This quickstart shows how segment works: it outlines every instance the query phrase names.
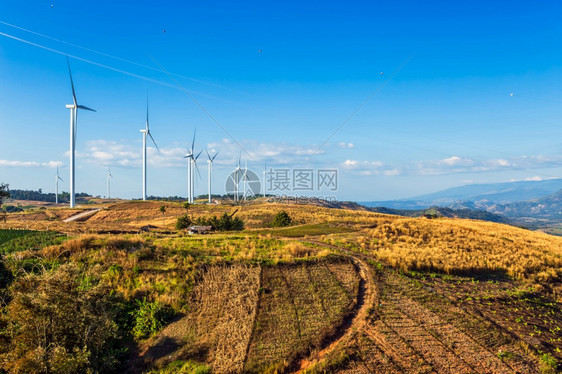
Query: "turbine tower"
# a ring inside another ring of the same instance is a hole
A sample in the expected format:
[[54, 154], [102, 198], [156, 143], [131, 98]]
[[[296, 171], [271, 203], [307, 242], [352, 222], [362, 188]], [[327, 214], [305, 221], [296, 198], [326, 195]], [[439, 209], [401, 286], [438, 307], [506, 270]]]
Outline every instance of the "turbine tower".
[[143, 178], [143, 183], [142, 187], [143, 191], [143, 201], [146, 201], [147, 192], [146, 185], [147, 180], [146, 175], [147, 167], [146, 163], [147, 159], [147, 149], [146, 145], [147, 135], [149, 136], [159, 152], [159, 149], [155, 141], [150, 132], [149, 125], [148, 98], [147, 100], [146, 124], [145, 129], [141, 129], [140, 131], [143, 135]]
[[265, 200], [266, 192], [266, 167], [267, 169], [266, 163], [264, 163], [263, 180], [263, 197]]
[[187, 158], [188, 166], [188, 193], [187, 197], [189, 203], [193, 203], [193, 191], [194, 187], [193, 178], [193, 170], [194, 150], [194, 146], [196, 134], [196, 130], [195, 128], [192, 142], [191, 149], [187, 147], [187, 152], [183, 158]]
[[193, 152], [188, 148], [187, 147], [187, 152], [184, 157], [185, 158], [187, 159], [187, 171], [188, 179], [187, 183], [188, 187], [187, 192], [187, 199], [190, 204], [191, 202], [191, 159], [193, 156]]
[[214, 160], [218, 154], [218, 151], [212, 158], [210, 155], [207, 150], [206, 151], [208, 158], [208, 204], [212, 203], [211, 197], [212, 193], [211, 194], [212, 178], [212, 164]]
[[191, 188], [191, 203], [195, 202], [194, 201], [194, 180], [195, 182], [194, 174], [195, 169], [200, 179], [200, 175], [199, 170], [197, 164], [197, 160], [203, 151], [201, 150], [194, 158], [192, 154], [191, 161]]
[[112, 177], [111, 173], [109, 168], [108, 167], [107, 182], [107, 197], [109, 200], [110, 196], [110, 180]]
[[67, 62], [69, 73], [72, 91], [73, 99], [73, 104], [66, 105], [66, 109], [70, 109], [70, 206], [71, 208], [75, 207], [75, 154], [76, 142], [77, 120], [77, 113], [78, 109], [81, 109], [95, 112], [95, 110], [78, 104], [77, 101], [68, 57], [67, 58]]
[[57, 165], [57, 170], [55, 182], [55, 204], [58, 204], [58, 198], [59, 192], [58, 184], [59, 180], [62, 181], [63, 181], [59, 174], [58, 166]]
[[244, 188], [244, 193], [243, 197], [245, 203], [246, 202], [247, 194], [247, 179], [248, 181], [247, 174], [247, 161], [245, 161], [245, 166], [243, 178]]
[[239, 155], [239, 157], [237, 165], [235, 171], [235, 181], [234, 179], [235, 185], [235, 190], [234, 199], [237, 203], [239, 200], [239, 174], [241, 169], [240, 167], [240, 163], [241, 155]]

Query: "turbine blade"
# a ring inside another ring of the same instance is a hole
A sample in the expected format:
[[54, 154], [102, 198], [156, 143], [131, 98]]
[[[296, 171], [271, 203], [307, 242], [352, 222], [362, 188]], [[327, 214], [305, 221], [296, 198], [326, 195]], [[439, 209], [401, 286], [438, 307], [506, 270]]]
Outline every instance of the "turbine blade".
[[72, 90], [73, 100], [75, 106], [77, 105], [77, 101], [75, 93], [75, 89], [73, 84], [73, 80], [71, 72], [71, 70], [69, 62], [68, 56], [66, 56], [68, 69], [69, 70], [69, 74], [71, 83]]
[[148, 132], [147, 132], [153, 142], [156, 147], [158, 151], [159, 152], [160, 152], [159, 148], [156, 143], [149, 130]]
[[209, 161], [212, 161], [208, 151], [206, 148], [205, 151], [208, 157]]
[[97, 111], [95, 110], [82, 105], [77, 105], [77, 108], [90, 111], [95, 112]]
[[148, 93], [147, 96], [147, 102], [146, 119], [146, 129], [148, 132], [149, 128], [149, 112], [148, 97]]
[[198, 159], [202, 152], [202, 149], [197, 155], [195, 158], [195, 161]]
[[193, 155], [194, 150], [194, 146], [196, 135], [196, 129], [195, 127], [194, 134], [192, 142], [191, 152]]
[[214, 161], [214, 160], [218, 154], [218, 152], [212, 157], [211, 162]]
[[64, 182], [64, 181], [59, 175], [58, 179]]
[[194, 163], [195, 169], [197, 173], [198, 179], [201, 180], [201, 175], [198, 167], [196, 162], [195, 161], [194, 159]]

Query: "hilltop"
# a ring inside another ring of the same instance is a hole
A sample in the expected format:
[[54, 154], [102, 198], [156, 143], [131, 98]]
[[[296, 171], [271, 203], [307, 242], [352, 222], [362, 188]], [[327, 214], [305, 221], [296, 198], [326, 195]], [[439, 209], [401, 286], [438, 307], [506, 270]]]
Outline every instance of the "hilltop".
[[[190, 373], [265, 372], [351, 373], [446, 372], [554, 372], [562, 357], [562, 238], [493, 222], [434, 216], [408, 217], [358, 210], [307, 205], [254, 202], [243, 205], [192, 205], [187, 211], [181, 203], [135, 201], [93, 205], [83, 209], [43, 208], [9, 214], [6, 226], [21, 230], [0, 230], [0, 293], [7, 302], [0, 323], [0, 366], [10, 371], [38, 372], [42, 364], [54, 372], [64, 366], [110, 372]], [[243, 220], [244, 231], [191, 235], [175, 230], [176, 218], [187, 213], [192, 220], [226, 214]], [[293, 222], [288, 227], [272, 227], [276, 213], [284, 210]], [[48, 347], [33, 327], [44, 322], [50, 316]], [[80, 221], [62, 221], [92, 208], [98, 209]], [[81, 334], [86, 323], [94, 334], [87, 339]], [[102, 306], [103, 313], [91, 314], [92, 305]], [[150, 231], [141, 233], [140, 228], [150, 225]]]

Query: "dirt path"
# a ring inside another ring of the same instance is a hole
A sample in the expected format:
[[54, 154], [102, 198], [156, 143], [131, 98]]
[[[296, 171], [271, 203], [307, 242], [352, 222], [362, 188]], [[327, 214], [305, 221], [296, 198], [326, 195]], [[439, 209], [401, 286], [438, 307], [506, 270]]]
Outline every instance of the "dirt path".
[[98, 209], [89, 210], [75, 215], [65, 219], [62, 221], [66, 223], [78, 220], [84, 218], [88, 217], [95, 214], [96, 213], [102, 209], [100, 208], [96, 208]]
[[349, 340], [352, 334], [365, 326], [369, 315], [369, 310], [374, 303], [376, 295], [375, 288], [375, 284], [372, 272], [366, 262], [355, 256], [348, 254], [350, 258], [356, 267], [361, 278], [356, 307], [356, 312], [352, 319], [349, 323], [344, 334], [324, 348], [312, 356], [301, 360], [296, 366], [300, 368], [295, 373], [302, 373], [308, 368], [320, 362], [339, 345]]
[[[362, 281], [358, 297], [356, 313], [343, 334], [317, 353], [299, 362], [297, 373], [302, 373], [324, 360], [337, 347], [356, 346], [355, 352], [356, 358], [349, 363], [354, 372], [369, 372], [380, 373], [384, 372], [465, 373], [518, 373], [520, 368], [515, 368], [500, 359], [492, 352], [430, 310], [403, 294], [402, 285], [397, 280], [395, 275], [386, 274], [380, 279], [376, 279], [373, 271], [360, 255], [320, 242], [314, 243], [336, 249], [350, 257], [356, 266]], [[523, 373], [531, 368], [523, 368]]]

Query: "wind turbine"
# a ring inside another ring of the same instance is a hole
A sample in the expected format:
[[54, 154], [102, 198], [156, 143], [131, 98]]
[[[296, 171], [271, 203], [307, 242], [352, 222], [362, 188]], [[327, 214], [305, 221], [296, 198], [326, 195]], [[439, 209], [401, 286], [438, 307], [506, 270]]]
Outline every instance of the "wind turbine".
[[68, 57], [67, 58], [67, 63], [69, 72], [72, 91], [73, 99], [73, 104], [67, 104], [65, 108], [70, 109], [70, 206], [71, 208], [75, 207], [75, 154], [76, 142], [77, 120], [77, 113], [78, 109], [81, 109], [95, 112], [95, 110], [78, 104], [77, 101]]
[[194, 146], [196, 134], [196, 130], [195, 128], [192, 142], [191, 149], [187, 147], [187, 152], [183, 158], [187, 158], [188, 166], [188, 201], [189, 203], [193, 203], [193, 189], [194, 185], [193, 180], [193, 170], [194, 150]]
[[58, 180], [63, 181], [61, 177], [59, 175], [59, 170], [57, 165], [57, 170], [55, 182], [55, 204], [58, 204], [58, 194], [59, 196], [58, 187]]
[[265, 200], [266, 192], [266, 163], [264, 163], [263, 178], [263, 197]]
[[191, 203], [195, 202], [194, 201], [194, 179], [195, 181], [194, 174], [195, 169], [200, 179], [200, 175], [199, 170], [197, 164], [197, 160], [203, 151], [201, 150], [194, 158], [192, 154], [191, 161], [191, 188]]
[[189, 203], [191, 203], [191, 159], [193, 156], [193, 152], [188, 148], [187, 147], [187, 152], [184, 157], [185, 158], [187, 159], [188, 175], [188, 185], [187, 198]]
[[243, 178], [244, 184], [244, 193], [243, 198], [246, 203], [247, 193], [247, 179], [248, 181], [247, 174], [247, 159], [245, 162], [245, 166]]
[[110, 178], [112, 178], [112, 176], [109, 168], [108, 167], [107, 182], [107, 197], [109, 200], [110, 196]]
[[139, 130], [143, 135], [143, 191], [143, 200], [146, 201], [146, 183], [147, 181], [146, 174], [147, 166], [146, 168], [147, 154], [147, 149], [146, 145], [147, 135], [149, 136], [159, 152], [159, 149], [155, 141], [150, 132], [149, 125], [148, 98], [147, 100], [146, 125], [144, 129]]
[[241, 169], [240, 167], [240, 163], [241, 155], [239, 155], [239, 157], [237, 165], [235, 171], [235, 192], [234, 199], [236, 202], [239, 201], [239, 173]]
[[212, 158], [210, 155], [207, 150], [206, 151], [208, 158], [208, 203], [210, 203], [212, 202], [211, 197], [211, 193], [212, 175], [212, 164], [214, 160], [218, 154], [218, 151]]

